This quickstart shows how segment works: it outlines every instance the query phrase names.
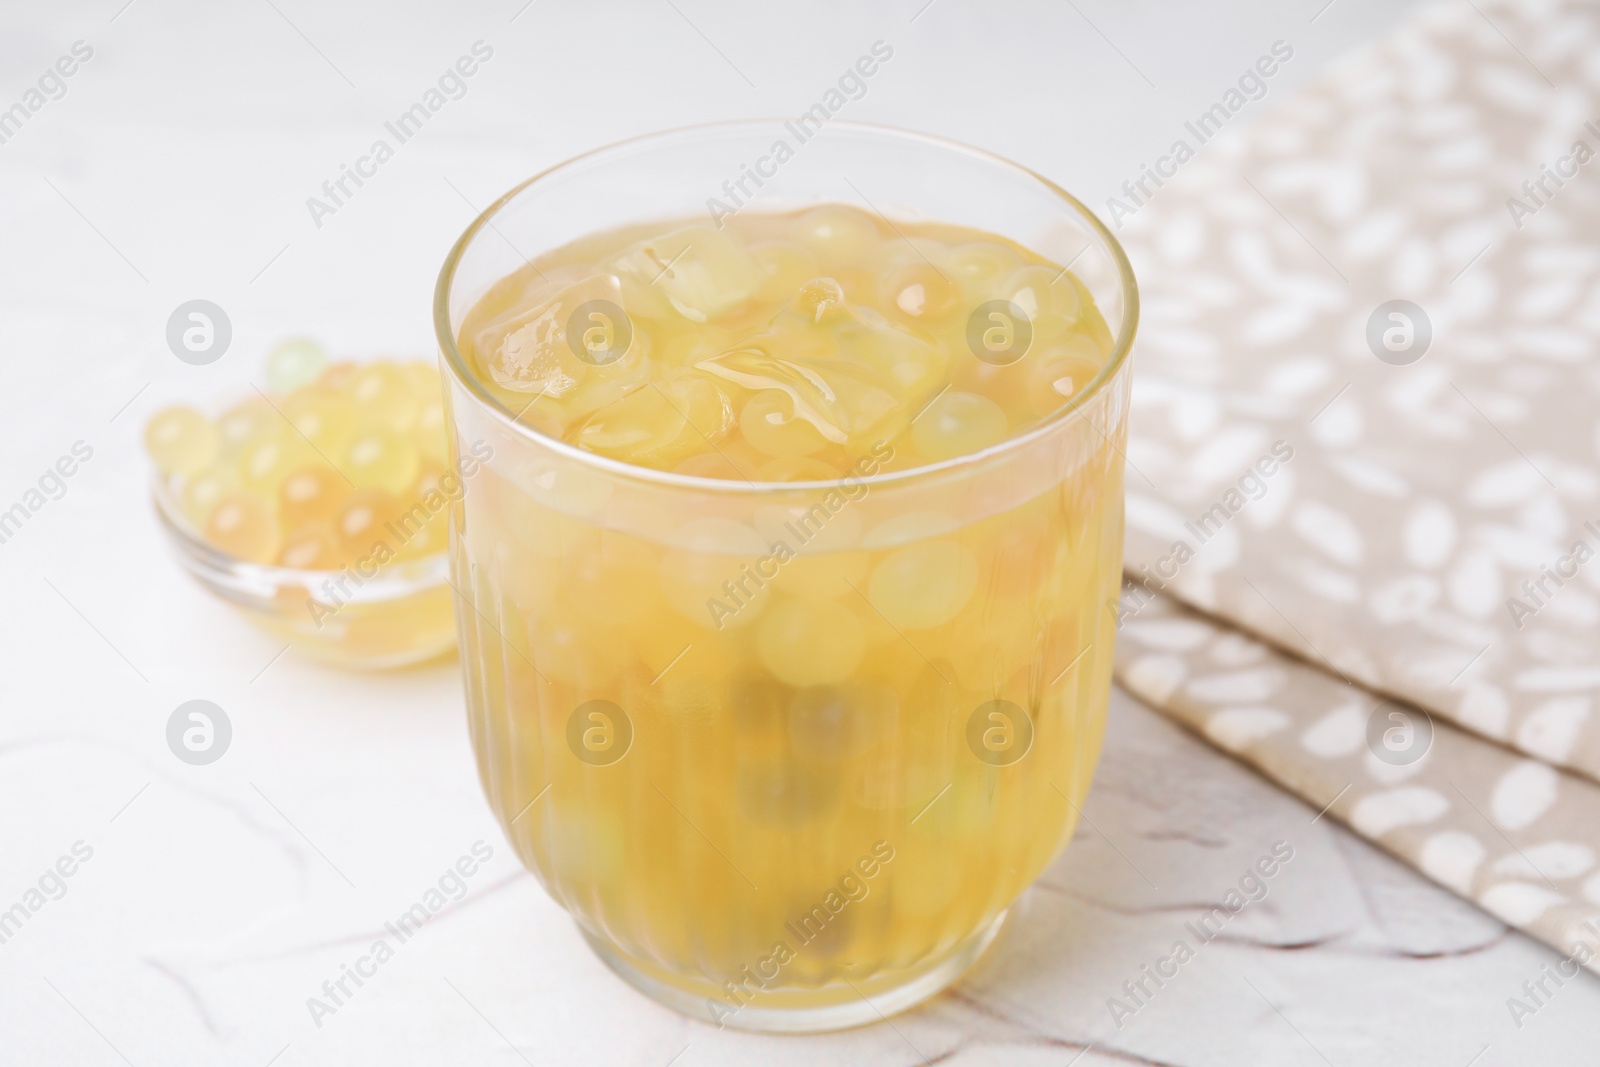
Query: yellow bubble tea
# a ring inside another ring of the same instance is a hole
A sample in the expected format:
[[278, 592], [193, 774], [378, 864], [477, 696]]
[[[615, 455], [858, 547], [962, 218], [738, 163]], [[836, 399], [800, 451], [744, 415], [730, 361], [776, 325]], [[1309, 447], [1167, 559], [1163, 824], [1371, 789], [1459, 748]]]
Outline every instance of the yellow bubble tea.
[[[804, 490], [738, 519], [654, 497], [637, 504], [541, 473], [542, 463], [490, 463], [462, 505], [455, 569], [473, 583], [461, 619], [469, 701], [484, 786], [511, 841], [553, 895], [643, 974], [731, 1010], [726, 985], [772, 958], [777, 942], [793, 951], [754, 1002], [816, 1007], [914, 979], [993, 921], [1069, 840], [1103, 733], [1121, 549], [1120, 429], [1100, 419], [1072, 463], [1020, 489], [1005, 478], [952, 479], [903, 510], [885, 510], [871, 477], [959, 461], [1031, 432], [1092, 395], [1111, 354], [1110, 333], [1086, 286], [1055, 262], [998, 235], [943, 224], [896, 222], [840, 204], [791, 215], [736, 214], [720, 227], [666, 223], [593, 236], [543, 256], [490, 288], [460, 325], [457, 345], [469, 371], [520, 425], [603, 459], [668, 473], [715, 502], [708, 486]], [[580, 711], [601, 700], [625, 717], [626, 752], [586, 749]]]

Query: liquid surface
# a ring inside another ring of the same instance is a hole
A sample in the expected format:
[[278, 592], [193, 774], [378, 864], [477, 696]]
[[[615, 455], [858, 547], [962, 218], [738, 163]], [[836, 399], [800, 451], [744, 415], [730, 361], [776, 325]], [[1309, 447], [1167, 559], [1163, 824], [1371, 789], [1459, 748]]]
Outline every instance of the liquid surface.
[[722, 230], [695, 224], [652, 234], [645, 228], [593, 237], [529, 265], [495, 285], [466, 316], [457, 341], [465, 359], [518, 421], [587, 450], [638, 465], [702, 476], [760, 481], [816, 481], [841, 477], [879, 444], [896, 442], [885, 471], [914, 467], [982, 450], [1041, 422], [1084, 391], [1105, 363], [1113, 339], [1089, 292], [1072, 273], [1003, 238], [946, 224], [886, 224], [853, 207], [823, 206], [795, 216], [753, 215], [728, 219]]
[[[1068, 426], [1049, 460], [936, 483], [912, 504], [894, 488], [788, 489], [782, 506], [691, 491], [636, 500], [627, 481], [507, 434], [459, 507], [454, 548], [470, 719], [484, 788], [518, 854], [588, 932], [637, 973], [704, 1002], [717, 1019], [751, 1008], [818, 1009], [905, 986], [949, 959], [1002, 912], [1069, 840], [1101, 746], [1121, 552], [1121, 408], [1104, 403], [1095, 428]], [[457, 344], [499, 404], [542, 434], [627, 463], [729, 480], [807, 482], [914, 467], [979, 450], [1033, 427], [1077, 397], [1103, 366], [1110, 333], [1072, 274], [996, 237], [934, 224], [891, 228], [856, 210], [827, 206], [799, 216], [737, 217], [722, 233], [701, 226], [598, 236], [543, 257], [494, 286], [464, 318]], [[1015, 351], [1018, 322], [989, 319], [984, 305], [1025, 306], [1030, 344]], [[458, 451], [484, 430], [482, 420], [456, 426]], [[458, 391], [451, 406], [470, 422], [472, 400]]]

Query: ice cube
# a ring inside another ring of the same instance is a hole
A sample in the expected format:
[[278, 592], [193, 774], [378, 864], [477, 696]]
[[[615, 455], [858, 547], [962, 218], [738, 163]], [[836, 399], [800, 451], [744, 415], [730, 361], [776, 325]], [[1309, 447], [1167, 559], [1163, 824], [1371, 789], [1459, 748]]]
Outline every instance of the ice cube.
[[733, 409], [726, 391], [710, 376], [691, 370], [642, 386], [594, 412], [572, 435], [572, 442], [585, 449], [633, 463], [669, 468], [694, 454], [706, 452], [726, 436], [733, 423]]
[[479, 328], [474, 339], [475, 350], [491, 381], [504, 389], [559, 399], [574, 391], [592, 372], [603, 371], [606, 378], [628, 373], [642, 359], [644, 343], [623, 308], [622, 288], [617, 276], [570, 270], [553, 272], [528, 288], [527, 300]]
[[704, 226], [688, 227], [640, 242], [619, 254], [611, 264], [621, 281], [630, 308], [648, 317], [665, 317], [673, 312], [698, 324], [714, 320], [745, 304], [760, 286], [766, 275], [746, 250], [720, 231]]
[[871, 368], [845, 360], [772, 354], [783, 348], [772, 344], [770, 334], [752, 340], [750, 345], [701, 361], [697, 368], [757, 394], [770, 389], [786, 394], [792, 407], [792, 417], [810, 424], [826, 441], [841, 445], [870, 430], [898, 405], [894, 394]]
[[[871, 309], [848, 302], [842, 286], [830, 276], [804, 282], [793, 301], [774, 317], [767, 331], [700, 363], [697, 367], [755, 394], [748, 402], [773, 406], [772, 390], [787, 397], [786, 409], [768, 413], [768, 421], [802, 420], [833, 445], [860, 444], [869, 433], [890, 433], [923, 402], [942, 362], [937, 345]], [[803, 449], [780, 449], [772, 455], [806, 454]]]
[[1034, 339], [1039, 342], [1052, 340], [1066, 333], [1078, 320], [1081, 314], [1081, 305], [1078, 292], [1064, 272], [1037, 265], [1029, 265], [1015, 272], [1000, 288], [1001, 296], [1019, 307], [1029, 319]]

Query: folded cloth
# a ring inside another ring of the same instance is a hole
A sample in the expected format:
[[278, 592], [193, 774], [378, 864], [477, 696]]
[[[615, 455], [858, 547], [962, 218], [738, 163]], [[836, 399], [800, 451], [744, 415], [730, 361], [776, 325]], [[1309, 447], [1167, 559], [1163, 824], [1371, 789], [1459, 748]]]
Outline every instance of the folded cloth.
[[[1599, 904], [1600, 788], [1600, 717], [1600, 268], [1600, 9], [1578, 0], [1477, 0], [1428, 8], [1376, 45], [1350, 57], [1238, 135], [1203, 115], [1146, 179], [1106, 205], [1132, 256], [1144, 296], [1128, 450], [1127, 567], [1120, 677], [1130, 687], [1321, 807], [1352, 782], [1330, 812], [1509, 922], [1569, 952]], [[1218, 623], [1253, 635], [1298, 659], [1266, 654], [1238, 633], [1193, 637]], [[1195, 641], [1192, 647], [1144, 645], [1153, 618], [1164, 641]], [[1173, 614], [1163, 597], [1176, 598], [1214, 622]], [[1247, 653], [1263, 666], [1222, 669]]]
[[1600, 974], [1600, 874], [1594, 873], [1600, 840], [1600, 785], [1494, 744], [1406, 705], [1383, 705], [1374, 717], [1372, 697], [1327, 671], [1279, 652], [1216, 620], [1183, 608], [1173, 598], [1157, 596], [1119, 632], [1116, 660], [1119, 680], [1129, 691], [1302, 797], [1317, 813], [1338, 818], [1427, 876], [1573, 959], [1568, 976], [1581, 964]]

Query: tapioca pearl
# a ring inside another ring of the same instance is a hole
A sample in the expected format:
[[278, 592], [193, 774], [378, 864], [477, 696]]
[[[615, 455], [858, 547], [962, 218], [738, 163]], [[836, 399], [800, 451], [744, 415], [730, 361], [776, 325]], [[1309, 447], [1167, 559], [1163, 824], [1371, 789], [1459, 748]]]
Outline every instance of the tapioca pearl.
[[308, 440], [317, 450], [330, 455], [341, 449], [356, 429], [354, 408], [342, 391], [319, 385], [314, 385], [297, 391], [286, 398], [280, 406], [283, 415], [298, 433]]
[[949, 383], [953, 391], [972, 393], [993, 398], [1008, 398], [1015, 394], [1019, 386], [1027, 381], [1026, 360], [1004, 366], [995, 365], [972, 357], [968, 352], [964, 357], [959, 357], [952, 361], [949, 376]]
[[286, 476], [279, 487], [278, 500], [279, 515], [287, 528], [292, 529], [318, 522], [330, 522], [351, 487], [335, 470], [325, 464], [320, 463], [298, 468]]
[[277, 561], [281, 566], [301, 570], [336, 570], [348, 562], [337, 537], [329, 523], [317, 523], [290, 530], [285, 536]]
[[318, 342], [308, 337], [297, 337], [281, 342], [270, 351], [266, 360], [266, 375], [270, 387], [279, 394], [287, 394], [317, 380], [325, 370], [328, 361], [326, 352]]
[[774, 677], [786, 684], [796, 686], [834, 685], [849, 679], [860, 662], [866, 646], [865, 634], [856, 613], [836, 602], [784, 597], [770, 605], [757, 624], [756, 645], [761, 662]]
[[825, 205], [806, 212], [794, 220], [793, 229], [795, 238], [813, 251], [823, 266], [852, 266], [869, 259], [882, 238], [882, 231], [871, 216], [857, 209], [842, 205]]
[[400, 434], [382, 425], [368, 425], [354, 433], [345, 447], [336, 466], [358, 487], [379, 489], [398, 494], [412, 483], [419, 470], [420, 458], [416, 445]]
[[585, 617], [602, 625], [621, 626], [655, 607], [652, 596], [658, 564], [655, 553], [637, 539], [625, 534], [598, 532], [567, 557], [564, 569], [563, 586], [565, 597]]
[[949, 621], [966, 605], [977, 586], [978, 568], [972, 553], [965, 546], [950, 540], [933, 540], [911, 544], [896, 550], [873, 569], [867, 593], [874, 607], [899, 629], [927, 629]]
[[238, 468], [243, 488], [275, 502], [282, 481], [299, 468], [317, 460], [316, 454], [304, 440], [290, 428], [280, 424], [263, 430], [244, 445], [238, 457]]
[[1041, 418], [1049, 416], [1070, 402], [1083, 396], [1102, 369], [1102, 364], [1081, 359], [1048, 354], [1031, 369], [1027, 390], [1027, 402], [1032, 413]]
[[148, 453], [161, 471], [170, 474], [194, 475], [216, 463], [221, 441], [218, 427], [199, 412], [186, 406], [167, 407], [153, 417], [146, 427], [144, 441]]
[[240, 480], [236, 470], [231, 467], [216, 467], [186, 478], [181, 491], [180, 506], [184, 515], [195, 528], [203, 529], [213, 510], [224, 496], [241, 490]]
[[1078, 321], [1081, 311], [1078, 291], [1071, 282], [1069, 274], [1045, 266], [1031, 265], [1022, 268], [1011, 275], [1001, 287], [1000, 296], [1019, 306], [1029, 318], [1035, 343], [1046, 342], [1066, 332]]
[[281, 542], [281, 536], [276, 517], [267, 503], [251, 493], [233, 493], [222, 498], [213, 509], [204, 529], [205, 539], [223, 553], [236, 558], [258, 563], [272, 563], [277, 556]]
[[914, 262], [908, 263], [893, 271], [885, 281], [881, 293], [883, 306], [904, 319], [919, 324], [932, 323], [949, 317], [962, 303], [962, 291], [959, 285], [933, 265], [919, 258]]
[[1045, 363], [1052, 359], [1079, 361], [1098, 366], [1106, 362], [1108, 349], [1084, 329], [1076, 329], [1065, 336], [1037, 349], [1034, 358], [1029, 361], [1035, 364]]
[[750, 624], [761, 613], [770, 597], [770, 589], [759, 573], [765, 560], [769, 571], [776, 561], [770, 559], [772, 548], [752, 527], [726, 519], [709, 517], [688, 522], [666, 536], [670, 549], [664, 553], [658, 569], [657, 584], [670, 604], [687, 619], [714, 632]]
[[820, 268], [815, 254], [806, 246], [790, 241], [771, 241], [752, 244], [748, 250], [762, 273], [762, 280], [755, 297], [765, 303], [781, 304], [793, 299], [800, 285], [819, 274]]
[[1009, 248], [994, 242], [976, 241], [955, 246], [943, 255], [937, 264], [946, 275], [961, 284], [966, 300], [973, 305], [995, 297], [1005, 279], [1022, 267], [1022, 258]]
[[334, 529], [343, 550], [353, 558], [369, 558], [375, 555], [389, 555], [393, 553], [395, 537], [387, 528], [387, 524], [394, 519], [400, 509], [398, 503], [391, 494], [375, 488], [361, 488], [348, 493], [334, 514]]
[[406, 375], [399, 367], [389, 361], [378, 361], [362, 365], [352, 374], [344, 389], [358, 422], [385, 426], [397, 432], [409, 431], [415, 424], [421, 402]]
[[783, 458], [809, 455], [822, 449], [829, 443], [809, 421], [796, 416], [792, 398], [781, 390], [771, 389], [759, 391], [744, 404], [739, 417], [739, 427], [746, 442], [767, 456]]
[[992, 400], [978, 394], [950, 391], [932, 402], [912, 423], [912, 444], [922, 456], [933, 462], [973, 453], [1004, 441], [1009, 427], [1005, 412]]
[[798, 690], [789, 703], [787, 719], [788, 735], [794, 751], [805, 757], [833, 761], [847, 760], [870, 749], [895, 731], [899, 698], [894, 689], [882, 683], [855, 679], [838, 685], [816, 686]]
[[220, 437], [221, 460], [228, 461], [235, 460], [245, 445], [264, 431], [281, 424], [282, 418], [267, 401], [258, 397], [247, 400], [231, 408], [216, 421]]

